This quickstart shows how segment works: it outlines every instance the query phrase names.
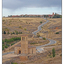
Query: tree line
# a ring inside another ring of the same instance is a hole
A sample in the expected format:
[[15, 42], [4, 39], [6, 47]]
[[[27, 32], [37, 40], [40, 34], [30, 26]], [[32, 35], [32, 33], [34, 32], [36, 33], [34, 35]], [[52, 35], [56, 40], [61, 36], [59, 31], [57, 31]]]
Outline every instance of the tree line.
[[22, 32], [15, 31], [15, 32], [10, 33], [9, 31], [6, 33], [6, 31], [1, 32], [4, 34], [10, 34], [12, 35], [13, 34], [19, 35], [17, 34], [22, 34]]

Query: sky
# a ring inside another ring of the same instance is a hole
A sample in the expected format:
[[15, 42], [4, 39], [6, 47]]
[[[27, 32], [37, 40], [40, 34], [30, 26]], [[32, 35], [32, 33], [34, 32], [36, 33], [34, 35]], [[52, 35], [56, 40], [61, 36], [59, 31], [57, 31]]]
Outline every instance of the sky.
[[41, 14], [39, 15], [48, 14], [52, 14], [53, 12], [56, 13], [61, 14], [61, 10], [62, 6], [61, 8], [62, 2], [62, 0], [3, 0], [2, 3], [2, 8], [3, 6], [2, 11], [3, 11], [2, 14], [3, 16], [14, 15], [28, 14]]

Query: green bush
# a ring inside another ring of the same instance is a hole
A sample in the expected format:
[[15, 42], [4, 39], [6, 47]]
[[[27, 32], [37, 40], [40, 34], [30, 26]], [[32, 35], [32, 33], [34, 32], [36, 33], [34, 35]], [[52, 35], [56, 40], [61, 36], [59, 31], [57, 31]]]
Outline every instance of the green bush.
[[5, 47], [6, 48], [8, 48], [7, 44]]
[[16, 34], [18, 34], [18, 31], [16, 31]]
[[11, 33], [14, 34], [15, 34], [15, 32]]
[[56, 34], [59, 34], [59, 32], [56, 32]]
[[33, 42], [31, 43], [29, 44], [36, 44]]
[[46, 40], [46, 38], [43, 38], [43, 40]]
[[12, 43], [11, 46], [15, 44], [13, 43]]
[[2, 50], [4, 50], [4, 47], [2, 45]]
[[5, 34], [6, 34], [5, 30], [4, 33]]
[[55, 57], [55, 49], [53, 47], [52, 52], [53, 57]]
[[55, 18], [62, 18], [62, 15], [58, 15], [55, 13], [56, 14], [52, 17]]
[[42, 23], [42, 21], [39, 22]]
[[7, 42], [7, 39], [5, 39], [5, 42]]
[[27, 28], [23, 29], [26, 30], [26, 29]]
[[6, 20], [1, 20], [4, 21]]
[[19, 32], [19, 34], [22, 34], [22, 32]]
[[6, 41], [2, 40], [2, 44], [4, 44], [4, 42]]
[[[20, 38], [22, 37], [17, 37], [15, 38], [14, 38], [2, 40], [2, 50], [4, 50], [4, 48], [8, 48], [9, 47], [11, 42], [17, 41], [22, 39]], [[4, 44], [6, 41], [6, 45]], [[14, 43], [11, 44], [12, 46]]]
[[19, 63], [15, 63], [11, 62], [11, 64], [17, 64]]

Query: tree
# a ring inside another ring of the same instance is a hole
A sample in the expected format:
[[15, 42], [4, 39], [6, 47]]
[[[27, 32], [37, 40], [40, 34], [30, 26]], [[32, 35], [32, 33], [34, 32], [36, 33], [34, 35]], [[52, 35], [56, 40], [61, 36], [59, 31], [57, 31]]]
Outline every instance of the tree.
[[5, 39], [5, 42], [7, 42], [7, 39]]
[[55, 56], [55, 49], [53, 47], [52, 52], [54, 58]]
[[6, 34], [5, 30], [4, 33], [5, 34]]
[[59, 32], [56, 32], [56, 34], [59, 34]]
[[4, 40], [2, 40], [2, 44], [4, 44]]
[[16, 34], [14, 32], [11, 34]]
[[6, 48], [8, 48], [7, 44], [5, 47]]
[[42, 21], [39, 22], [42, 23]]
[[46, 38], [43, 38], [43, 40], [46, 40]]
[[2, 50], [4, 50], [4, 47], [2, 47]]

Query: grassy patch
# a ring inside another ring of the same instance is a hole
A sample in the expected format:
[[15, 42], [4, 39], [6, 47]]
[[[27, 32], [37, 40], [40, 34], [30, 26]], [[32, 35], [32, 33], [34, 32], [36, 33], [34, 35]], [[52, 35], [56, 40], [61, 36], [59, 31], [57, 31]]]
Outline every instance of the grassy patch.
[[26, 27], [24, 30], [26, 31]]
[[37, 44], [33, 42], [31, 43], [29, 44]]
[[11, 64], [17, 64], [19, 63], [15, 63], [11, 62]]

